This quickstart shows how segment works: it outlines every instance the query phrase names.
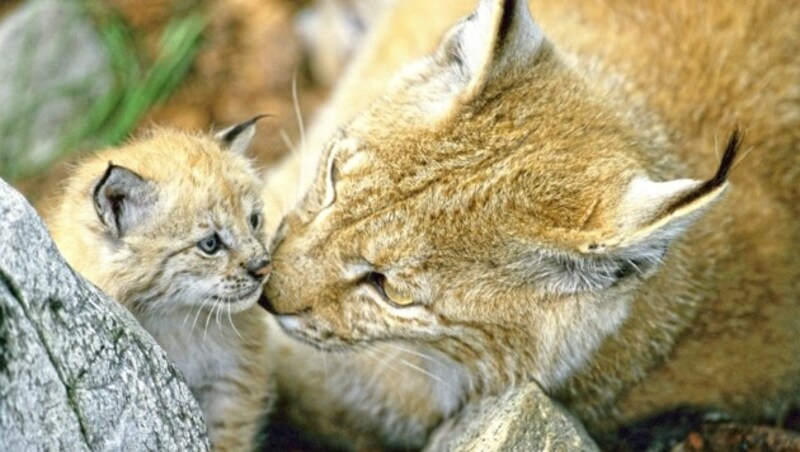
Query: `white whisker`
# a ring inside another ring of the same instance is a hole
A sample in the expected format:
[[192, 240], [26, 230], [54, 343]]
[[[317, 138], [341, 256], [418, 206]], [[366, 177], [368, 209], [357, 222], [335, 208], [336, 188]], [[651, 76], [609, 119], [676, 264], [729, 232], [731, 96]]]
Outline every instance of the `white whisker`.
[[238, 337], [242, 340], [244, 339], [238, 331], [233, 321], [232, 320], [231, 310], [231, 306], [232, 305], [228, 304], [228, 310], [227, 308], [229, 322], [232, 328]]
[[[417, 365], [401, 357], [395, 356], [401, 363], [409, 368], [435, 380], [452, 389], [452, 385], [447, 381]], [[391, 347], [400, 352], [407, 352], [427, 359], [439, 365], [439, 363], [431, 357], [425, 355], [417, 352], [412, 351], [401, 346], [398, 344], [386, 343]], [[375, 350], [379, 350], [376, 347]]]
[[205, 305], [211, 298], [207, 297], [199, 306], [190, 330], [190, 333], [192, 333], [199, 317], [199, 316]]
[[400, 351], [404, 352], [420, 357], [429, 361], [435, 364], [442, 364], [438, 360], [431, 356], [417, 351], [410, 348], [404, 347], [399, 344], [388, 342], [387, 341], [387, 345]]
[[[216, 310], [215, 321], [219, 330], [221, 331], [222, 329], [220, 321], [220, 314], [223, 306], [221, 303]], [[227, 305], [228, 301], [226, 298], [224, 301], [225, 305], [226, 303]]]
[[281, 129], [279, 134], [284, 143], [292, 153], [297, 154], [299, 154], [300, 151], [290, 139], [288, 135], [284, 129]]
[[294, 113], [297, 120], [297, 126], [300, 132], [300, 149], [298, 174], [300, 181], [295, 192], [295, 199], [292, 205], [302, 197], [302, 191], [305, 189], [306, 175], [304, 171], [305, 166], [303, 163], [303, 159], [307, 151], [306, 146], [306, 131], [305, 126], [303, 123], [303, 115], [300, 111], [300, 102], [299, 97], [297, 94], [297, 70], [292, 77], [292, 104], [294, 104]]
[[736, 162], [734, 162], [731, 168], [732, 169], [739, 165], [747, 156], [754, 148], [752, 146], [744, 150], [738, 158]]
[[204, 329], [203, 338], [204, 342], [206, 339], [209, 322], [214, 313], [215, 308], [216, 309], [217, 305], [212, 305], [212, 306], [207, 316], [207, 320], [206, 320]]
[[[366, 350], [373, 352], [373, 354], [369, 356], [379, 362], [380, 366], [378, 370], [382, 371], [386, 369], [387, 367], [392, 370], [399, 373], [400, 369], [393, 365], [392, 360], [397, 358], [396, 354], [392, 354], [388, 351], [382, 350], [377, 346], [373, 346]], [[377, 371], [375, 380], [380, 374]]]
[[366, 384], [373, 388], [379, 388], [381, 380], [381, 377], [387, 369], [390, 369], [396, 373], [401, 373], [392, 365], [391, 360], [395, 356], [384, 355], [374, 346], [370, 346], [363, 351], [365, 357], [371, 360], [377, 362], [376, 366], [371, 373], [371, 377], [366, 382]]
[[185, 317], [183, 322], [182, 323], [182, 327], [186, 327], [185, 326], [188, 320], [188, 318], [191, 314], [192, 309], [188, 309]]
[[414, 370], [415, 370], [443, 384], [449, 388], [453, 388], [452, 387], [449, 382], [448, 382], [436, 375], [410, 362], [403, 358], [399, 358], [400, 362]]

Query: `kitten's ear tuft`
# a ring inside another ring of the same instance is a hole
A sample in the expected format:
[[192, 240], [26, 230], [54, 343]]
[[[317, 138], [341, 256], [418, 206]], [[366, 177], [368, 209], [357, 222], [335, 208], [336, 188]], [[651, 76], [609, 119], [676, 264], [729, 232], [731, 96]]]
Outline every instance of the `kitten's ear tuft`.
[[255, 126], [257, 121], [263, 118], [272, 116], [267, 114], [261, 114], [250, 119], [244, 122], [227, 128], [215, 134], [215, 138], [219, 141], [222, 147], [227, 150], [230, 150], [238, 154], [243, 154], [249, 147], [255, 134]]
[[480, 91], [492, 75], [517, 66], [528, 67], [531, 61], [542, 47], [545, 41], [543, 33], [532, 17], [525, 0], [482, 0], [474, 13], [463, 20], [448, 32], [438, 51], [439, 58], [444, 58], [459, 68], [468, 81], [466, 96], [473, 95]]
[[105, 173], [94, 188], [93, 197], [95, 209], [100, 219], [106, 226], [114, 238], [120, 238], [145, 220], [151, 212], [150, 211], [157, 200], [156, 191], [152, 184], [134, 172], [124, 167], [110, 163]]

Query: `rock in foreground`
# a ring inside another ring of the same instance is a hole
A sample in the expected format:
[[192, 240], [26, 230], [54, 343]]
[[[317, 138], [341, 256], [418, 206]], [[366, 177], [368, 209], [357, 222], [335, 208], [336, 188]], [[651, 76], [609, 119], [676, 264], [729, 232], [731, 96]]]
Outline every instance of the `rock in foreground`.
[[510, 391], [502, 396], [483, 399], [480, 403], [468, 406], [455, 418], [447, 421], [435, 432], [426, 450], [431, 451], [472, 450], [489, 452], [498, 451], [598, 451], [598, 447], [579, 423], [545, 395], [535, 383], [530, 384]]
[[204, 424], [198, 407], [182, 378], [150, 336], [141, 329], [130, 314], [72, 271], [63, 260], [38, 217], [23, 197], [0, 179], [0, 450], [201, 450], [209, 448]]

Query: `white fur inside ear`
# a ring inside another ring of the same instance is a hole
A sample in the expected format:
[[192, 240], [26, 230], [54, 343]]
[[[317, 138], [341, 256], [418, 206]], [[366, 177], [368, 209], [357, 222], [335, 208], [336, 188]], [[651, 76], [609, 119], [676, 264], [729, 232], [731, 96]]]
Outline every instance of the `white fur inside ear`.
[[641, 241], [658, 239], [670, 241], [679, 236], [706, 206], [723, 192], [727, 185], [723, 185], [692, 202], [670, 211], [672, 204], [700, 187], [704, 182], [690, 179], [682, 179], [663, 182], [656, 182], [644, 177], [639, 177], [632, 180], [618, 210], [617, 222], [620, 232], [618, 243], [612, 244], [619, 247], [629, 246]]
[[497, 1], [482, 1], [473, 15], [467, 19], [460, 31], [459, 36], [459, 41], [457, 49], [460, 58], [464, 62], [470, 73], [475, 74], [482, 68], [487, 59], [491, 58], [491, 51], [495, 40], [493, 34], [494, 29], [495, 15], [499, 12], [496, 6]]
[[671, 200], [699, 186], [702, 182], [691, 179], [681, 179], [664, 182], [656, 182], [644, 177], [636, 177], [631, 181], [625, 194], [622, 203], [624, 209], [623, 215], [636, 217], [642, 214], [646, 214], [654, 208], [662, 205], [667, 201]]
[[[489, 71], [508, 64], [523, 63], [540, 47], [544, 40], [541, 30], [533, 20], [525, 0], [482, 0], [475, 13], [463, 25], [459, 33], [458, 53], [474, 81], [481, 81], [485, 79]], [[508, 27], [505, 31], [502, 27]]]

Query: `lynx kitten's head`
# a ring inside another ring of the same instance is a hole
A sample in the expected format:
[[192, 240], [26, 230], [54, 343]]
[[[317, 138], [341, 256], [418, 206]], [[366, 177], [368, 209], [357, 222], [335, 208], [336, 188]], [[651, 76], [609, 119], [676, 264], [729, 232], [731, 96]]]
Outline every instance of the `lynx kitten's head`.
[[726, 175], [739, 142], [734, 135], [717, 176], [707, 181], [677, 179], [654, 135], [621, 112], [615, 99], [588, 84], [584, 75], [542, 35], [523, 1], [483, 0], [475, 14], [458, 23], [444, 38], [437, 52], [402, 71], [382, 98], [350, 122], [330, 142], [314, 185], [299, 206], [286, 218], [275, 239], [273, 276], [265, 289], [282, 326], [289, 334], [327, 350], [386, 340], [412, 343], [440, 351], [466, 370], [476, 390], [487, 390], [532, 377], [548, 388], [565, 380], [624, 320], [641, 284], [657, 273], [671, 243], [726, 189]]
[[119, 148], [101, 152], [79, 166], [69, 182], [62, 202], [51, 225], [57, 244], [73, 267], [135, 313], [161, 314], [200, 307], [229, 309], [235, 313], [254, 305], [261, 293], [261, 287], [271, 271], [269, 255], [265, 250], [258, 176], [250, 161], [241, 155], [254, 135], [255, 119], [230, 128], [213, 137], [185, 133], [167, 129], [157, 129], [148, 136]]

